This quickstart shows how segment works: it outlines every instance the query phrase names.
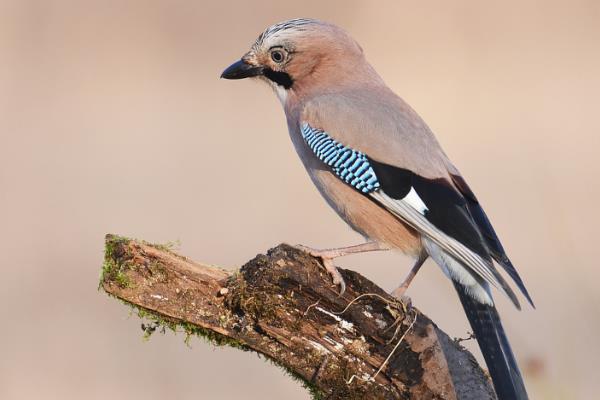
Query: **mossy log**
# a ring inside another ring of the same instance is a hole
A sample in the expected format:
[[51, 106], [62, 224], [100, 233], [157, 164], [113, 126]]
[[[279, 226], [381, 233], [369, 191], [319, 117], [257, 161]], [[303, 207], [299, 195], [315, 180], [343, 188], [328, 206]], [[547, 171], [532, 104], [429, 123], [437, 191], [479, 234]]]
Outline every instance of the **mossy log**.
[[228, 345], [262, 354], [302, 380], [316, 399], [496, 399], [490, 381], [470, 353], [450, 338], [416, 308], [402, 304], [358, 273], [348, 270], [340, 270], [348, 286], [343, 296], [339, 296], [329, 277], [317, 259], [288, 245], [279, 245], [264, 255], [259, 255], [235, 272], [213, 266], [196, 263], [176, 254], [167, 247], [107, 234], [106, 252], [100, 286], [108, 293], [135, 307], [140, 316], [152, 321], [142, 325], [148, 334], [162, 326], [207, 338], [217, 345]]

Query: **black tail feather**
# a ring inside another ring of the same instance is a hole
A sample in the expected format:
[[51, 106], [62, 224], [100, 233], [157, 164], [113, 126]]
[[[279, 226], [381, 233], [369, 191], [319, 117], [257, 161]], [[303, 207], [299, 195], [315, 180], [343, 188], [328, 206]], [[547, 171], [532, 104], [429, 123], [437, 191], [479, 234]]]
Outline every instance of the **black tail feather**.
[[480, 303], [473, 299], [460, 284], [453, 282], [485, 360], [499, 400], [527, 400], [528, 398], [523, 379], [501, 323], [500, 319], [495, 307]]

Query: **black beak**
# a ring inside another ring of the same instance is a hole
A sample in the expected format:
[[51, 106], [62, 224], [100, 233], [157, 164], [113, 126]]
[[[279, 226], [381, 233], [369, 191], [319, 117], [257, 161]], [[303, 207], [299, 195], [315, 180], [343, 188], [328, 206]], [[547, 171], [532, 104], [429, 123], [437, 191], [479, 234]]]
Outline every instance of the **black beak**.
[[221, 78], [230, 79], [242, 79], [257, 76], [263, 74], [263, 68], [251, 65], [247, 63], [242, 60], [238, 60], [222, 72]]

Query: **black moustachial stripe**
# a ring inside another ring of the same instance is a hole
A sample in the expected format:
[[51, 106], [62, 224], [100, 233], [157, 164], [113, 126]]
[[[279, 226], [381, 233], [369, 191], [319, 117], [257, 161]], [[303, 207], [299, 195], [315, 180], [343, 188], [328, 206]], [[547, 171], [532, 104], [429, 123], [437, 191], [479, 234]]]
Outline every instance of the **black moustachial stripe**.
[[263, 75], [275, 83], [287, 89], [291, 88], [293, 84], [293, 80], [289, 74], [285, 72], [275, 71], [269, 68], [263, 69]]

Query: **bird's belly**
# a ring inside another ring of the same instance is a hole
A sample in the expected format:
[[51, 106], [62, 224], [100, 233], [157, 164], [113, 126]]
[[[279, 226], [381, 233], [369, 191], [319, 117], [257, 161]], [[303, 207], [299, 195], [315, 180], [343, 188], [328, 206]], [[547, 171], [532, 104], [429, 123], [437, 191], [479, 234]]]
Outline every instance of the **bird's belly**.
[[368, 197], [342, 181], [330, 171], [326, 165], [317, 157], [304, 141], [299, 131], [299, 126], [294, 123], [292, 117], [292, 123], [289, 123], [291, 139], [297, 152], [314, 184], [328, 203], [349, 226], [369, 240], [376, 241], [415, 257], [421, 254], [422, 244], [418, 233], [403, 223]]
[[340, 217], [356, 231], [367, 238], [387, 245], [392, 248], [398, 249], [409, 255], [418, 256], [423, 248], [418, 233], [403, 223], [383, 208], [370, 199], [342, 181], [329, 171], [325, 169], [316, 168], [306, 165], [310, 176], [324, 198]]

